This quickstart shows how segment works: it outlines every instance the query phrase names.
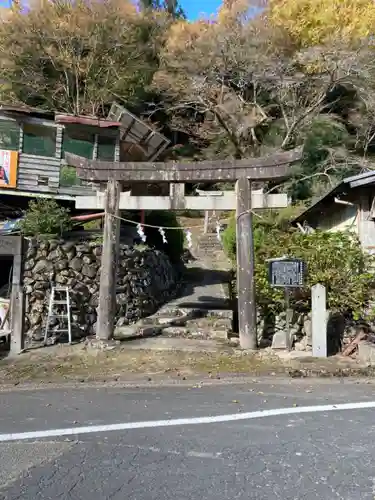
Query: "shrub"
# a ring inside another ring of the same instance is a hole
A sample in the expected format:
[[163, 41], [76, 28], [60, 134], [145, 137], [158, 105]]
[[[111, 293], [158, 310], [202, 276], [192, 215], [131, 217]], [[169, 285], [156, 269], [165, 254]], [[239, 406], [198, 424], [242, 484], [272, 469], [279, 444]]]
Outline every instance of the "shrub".
[[224, 250], [229, 259], [235, 264], [236, 258], [236, 221], [235, 216], [230, 218], [228, 225], [222, 234], [222, 241]]
[[47, 199], [38, 199], [30, 201], [29, 206], [25, 213], [23, 218], [20, 223], [20, 229], [22, 233], [27, 236], [50, 235], [62, 234], [62, 233], [71, 229], [72, 227], [72, 222], [69, 213], [69, 209], [60, 206], [55, 200]]
[[[299, 214], [306, 208], [303, 204], [295, 204], [279, 211], [271, 210], [261, 211], [261, 215], [253, 215], [253, 229], [254, 249], [256, 253], [262, 241], [264, 230], [271, 229], [288, 230], [290, 227], [290, 221]], [[236, 220], [233, 214], [228, 225], [222, 236], [224, 250], [232, 262], [236, 262]]]
[[[293, 296], [300, 307], [310, 308], [310, 286], [319, 283], [325, 284], [327, 291], [327, 307], [333, 311], [350, 312], [356, 317], [362, 315], [371, 294], [374, 279], [372, 271], [373, 259], [370, 255], [364, 253], [357, 238], [348, 232], [328, 232], [316, 231], [310, 234], [304, 234], [293, 228], [284, 226], [285, 219], [278, 219], [275, 215], [273, 221], [267, 218], [263, 220], [254, 220], [254, 228], [255, 278], [256, 282], [257, 302], [278, 309], [283, 306], [283, 290], [271, 287], [268, 282], [268, 267], [267, 260], [283, 256], [283, 255], [303, 259], [307, 265], [306, 287]], [[229, 257], [234, 261], [236, 253], [235, 226], [233, 219], [225, 232], [223, 238], [224, 247]]]

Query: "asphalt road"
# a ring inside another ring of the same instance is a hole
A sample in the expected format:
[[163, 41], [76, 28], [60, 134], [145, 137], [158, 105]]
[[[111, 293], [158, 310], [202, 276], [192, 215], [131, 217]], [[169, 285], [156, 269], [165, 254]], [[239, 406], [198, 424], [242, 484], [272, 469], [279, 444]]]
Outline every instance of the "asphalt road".
[[[272, 382], [249, 382], [245, 384], [195, 387], [157, 387], [138, 389], [108, 388], [53, 389], [0, 392], [0, 442], [0, 482], [0, 499], [155, 500], [208, 500], [243, 499], [272, 500], [276, 499], [363, 500], [375, 498], [375, 408], [293, 414], [293, 409], [309, 406], [375, 401], [374, 384], [328, 381], [278, 381]], [[11, 433], [88, 426], [236, 414], [289, 407], [290, 414], [216, 423], [178, 425], [166, 427], [151, 427], [108, 432], [95, 430], [79, 435], [11, 441]]]

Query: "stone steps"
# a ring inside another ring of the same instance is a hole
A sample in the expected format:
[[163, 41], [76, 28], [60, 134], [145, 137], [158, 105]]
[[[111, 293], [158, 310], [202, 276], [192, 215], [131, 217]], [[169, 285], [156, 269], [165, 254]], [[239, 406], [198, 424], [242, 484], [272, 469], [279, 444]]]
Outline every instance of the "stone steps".
[[211, 255], [217, 252], [221, 252], [223, 251], [221, 242], [217, 238], [217, 234], [205, 234], [201, 235], [198, 239], [197, 248], [199, 255]]
[[190, 313], [178, 316], [176, 315], [157, 314], [144, 319], [133, 325], [124, 326], [115, 328], [115, 340], [129, 340], [140, 337], [145, 337], [159, 335], [169, 337], [173, 337], [205, 339], [216, 339], [227, 340], [231, 329], [231, 320], [227, 318], [219, 317], [212, 315], [198, 317]]

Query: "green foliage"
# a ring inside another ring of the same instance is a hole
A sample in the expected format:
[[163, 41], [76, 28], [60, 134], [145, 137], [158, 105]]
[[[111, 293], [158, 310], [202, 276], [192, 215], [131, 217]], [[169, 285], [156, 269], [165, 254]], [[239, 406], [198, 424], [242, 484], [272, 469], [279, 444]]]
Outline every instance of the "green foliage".
[[228, 226], [222, 234], [222, 241], [224, 249], [226, 254], [233, 263], [236, 261], [236, 221], [235, 217], [231, 217]]
[[[299, 258], [306, 262], [308, 271], [305, 289], [298, 291], [294, 298], [299, 307], [306, 308], [310, 307], [310, 287], [319, 282], [326, 286], [328, 306], [332, 311], [351, 312], [355, 317], [359, 317], [363, 312], [370, 296], [374, 279], [372, 270], [373, 258], [362, 251], [359, 241], [352, 234], [343, 232], [328, 232], [316, 231], [310, 234], [304, 234], [290, 227], [285, 227], [285, 218], [280, 217], [273, 220], [267, 219], [254, 221], [255, 276], [256, 280], [257, 302], [272, 308], [278, 309], [283, 307], [283, 294], [282, 290], [271, 287], [268, 282], [268, 267], [267, 260], [284, 256]], [[236, 247], [234, 218], [223, 235], [224, 247], [231, 260], [235, 258]]]
[[99, 236], [89, 242], [93, 245], [103, 245], [103, 236]]
[[90, 231], [91, 230], [100, 230], [102, 221], [101, 219], [95, 219], [83, 223], [84, 230]]
[[304, 145], [304, 158], [300, 165], [294, 168], [294, 173], [291, 184], [289, 188], [289, 193], [293, 199], [306, 199], [323, 194], [327, 186], [330, 186], [352, 173], [347, 166], [340, 166], [338, 151], [341, 149], [343, 156], [346, 147], [350, 142], [350, 136], [345, 126], [338, 116], [330, 115], [318, 115], [310, 124], [299, 131], [299, 139]]
[[60, 206], [55, 200], [45, 199], [38, 199], [36, 200], [30, 201], [28, 210], [26, 210], [24, 217], [20, 223], [20, 228], [22, 233], [27, 236], [52, 235], [60, 234], [71, 229], [72, 227], [72, 222], [69, 213], [69, 209]]
[[186, 17], [183, 8], [179, 4], [178, 0], [163, 0], [162, 2], [159, 0], [141, 0], [140, 3], [141, 8], [143, 9], [164, 10], [174, 18], [177, 19], [185, 19]]
[[[271, 210], [262, 210], [260, 214], [255, 213], [253, 217], [253, 228], [254, 248], [256, 252], [259, 247], [260, 248], [264, 231], [271, 230], [277, 228], [280, 230], [288, 230], [291, 220], [303, 212], [305, 207], [301, 204], [294, 205], [291, 205], [286, 208], [279, 211]], [[223, 249], [232, 262], [236, 262], [236, 221], [233, 215], [229, 220], [228, 226], [222, 235]]]
[[76, 170], [74, 167], [68, 166], [63, 166], [61, 167], [60, 176], [60, 186], [69, 187], [73, 186], [78, 185], [80, 184], [80, 180], [77, 175]]
[[320, 115], [314, 119], [310, 126], [305, 131], [305, 146], [304, 150], [311, 160], [312, 161], [318, 162], [325, 158], [328, 148], [339, 146], [346, 143], [348, 140], [349, 135], [344, 125], [339, 121], [338, 117], [331, 115]]

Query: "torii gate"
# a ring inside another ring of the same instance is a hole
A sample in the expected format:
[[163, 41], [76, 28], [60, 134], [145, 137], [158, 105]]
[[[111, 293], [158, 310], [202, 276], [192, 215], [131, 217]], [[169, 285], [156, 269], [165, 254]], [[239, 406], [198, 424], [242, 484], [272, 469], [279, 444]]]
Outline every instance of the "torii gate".
[[[107, 340], [113, 337], [116, 303], [116, 277], [119, 240], [119, 210], [161, 210], [166, 209], [179, 210], [188, 208], [198, 210], [228, 210], [236, 208], [237, 226], [237, 279], [240, 346], [245, 349], [256, 349], [257, 345], [253, 239], [252, 234], [252, 209], [265, 208], [281, 208], [287, 206], [287, 198], [286, 194], [266, 196], [256, 192], [252, 201], [251, 182], [278, 180], [290, 176], [289, 165], [301, 159], [302, 152], [301, 147], [287, 152], [282, 152], [259, 158], [195, 162], [135, 162], [110, 162], [86, 159], [66, 152], [66, 162], [76, 168], [78, 177], [86, 181], [102, 183], [107, 182], [106, 192], [91, 196], [77, 197], [75, 207], [83, 209], [105, 208], [105, 214], [97, 328], [97, 338]], [[185, 196], [184, 184], [188, 182], [211, 182], [236, 181], [236, 193], [224, 193], [222, 197], [203, 196], [195, 197]], [[170, 196], [133, 196], [129, 193], [121, 193], [121, 183], [131, 184], [136, 183], [164, 183], [170, 185]]]

